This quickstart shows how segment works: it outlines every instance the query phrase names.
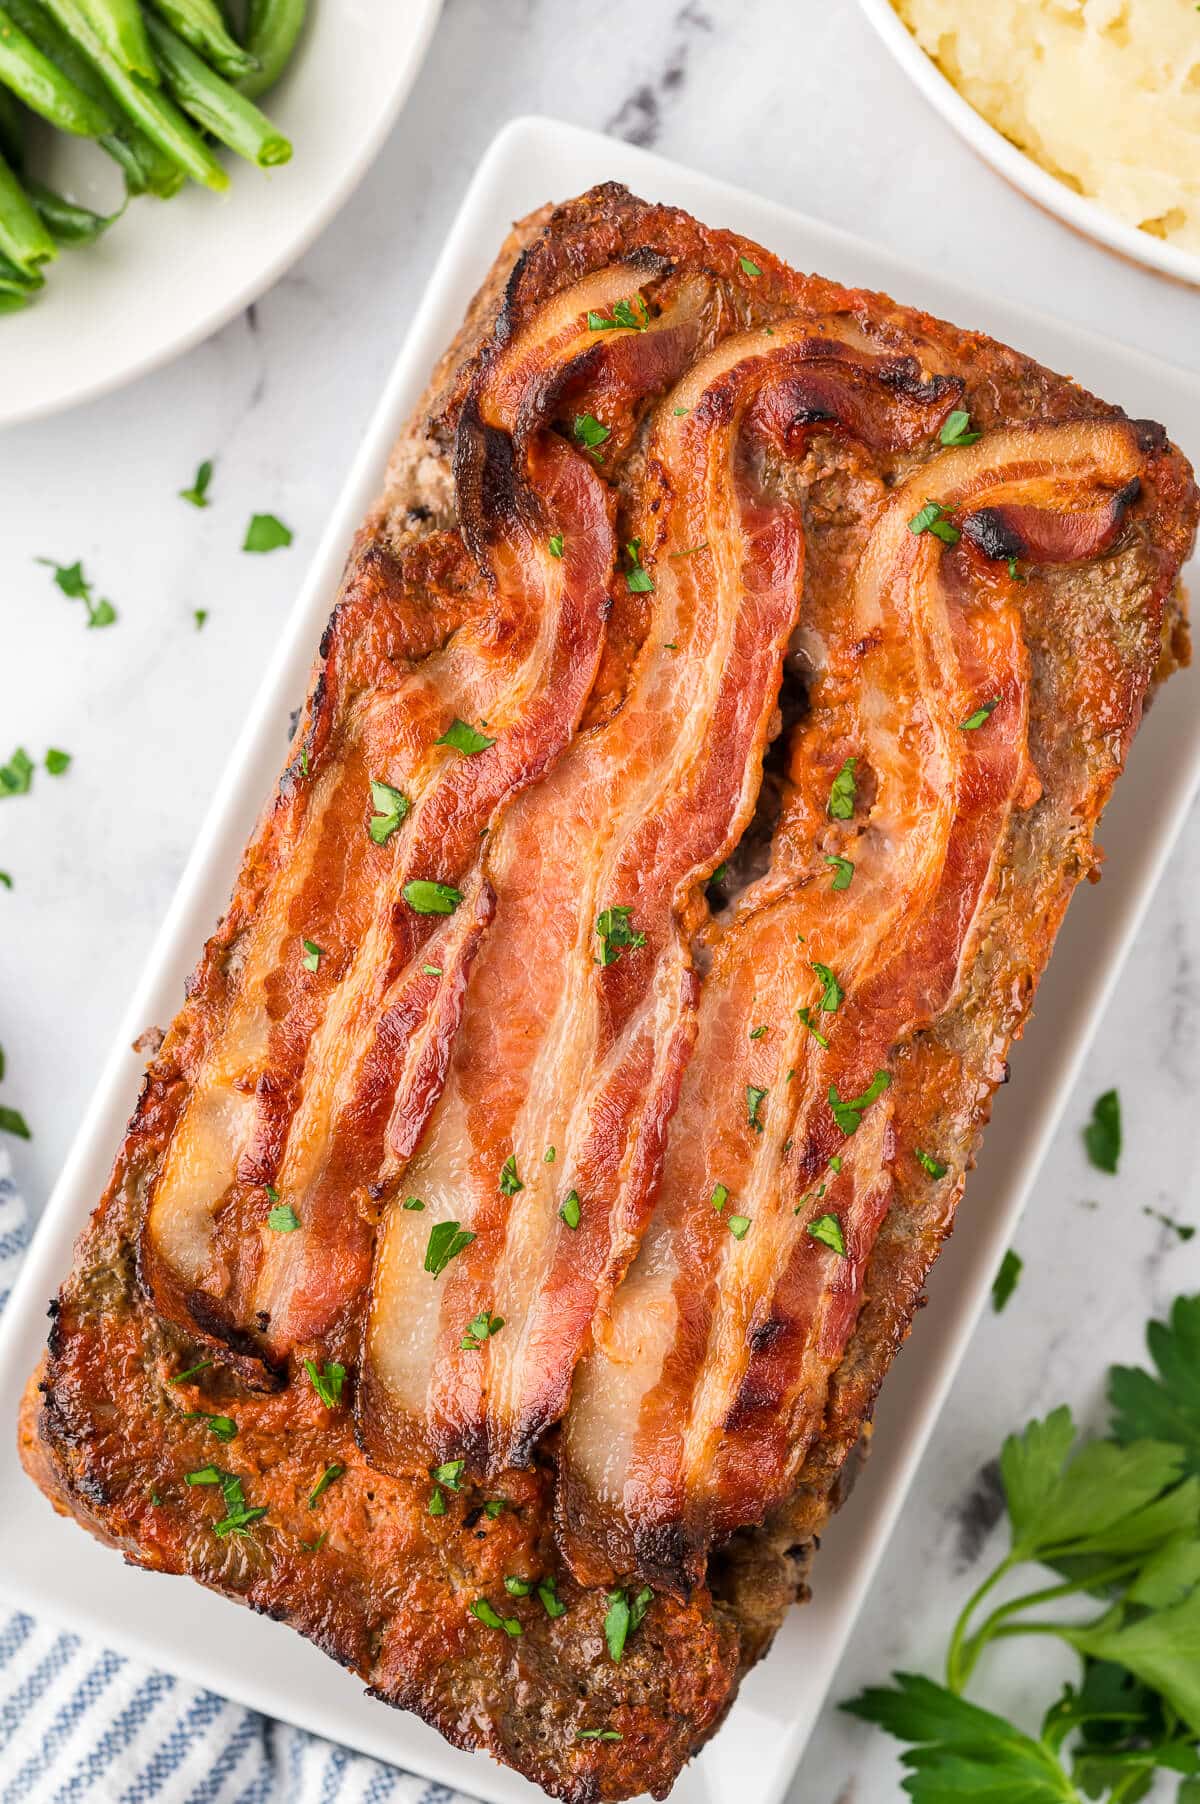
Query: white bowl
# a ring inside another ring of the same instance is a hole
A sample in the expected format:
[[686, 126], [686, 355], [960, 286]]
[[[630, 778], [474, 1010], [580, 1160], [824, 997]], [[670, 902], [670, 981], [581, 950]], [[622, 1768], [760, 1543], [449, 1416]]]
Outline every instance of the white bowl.
[[[286, 76], [261, 103], [294, 143], [293, 159], [281, 168], [264, 172], [227, 153], [231, 187], [223, 197], [191, 184], [167, 203], [142, 196], [98, 243], [85, 249], [63, 251], [47, 272], [46, 287], [29, 308], [0, 316], [0, 426], [35, 418], [104, 394], [198, 343], [254, 300], [301, 255], [350, 194], [381, 148], [421, 65], [442, 5], [440, 0], [312, 0], [311, 15]], [[75, 142], [54, 138], [52, 178], [83, 202], [106, 210], [116, 202], [115, 167], [91, 144], [82, 162]]]
[[1128, 258], [1188, 283], [1200, 285], [1200, 256], [1159, 239], [1120, 220], [1093, 201], [1079, 195], [1005, 138], [959, 93], [915, 39], [888, 0], [858, 0], [863, 11], [902, 68], [930, 102], [980, 156], [1029, 197], [1074, 228]]

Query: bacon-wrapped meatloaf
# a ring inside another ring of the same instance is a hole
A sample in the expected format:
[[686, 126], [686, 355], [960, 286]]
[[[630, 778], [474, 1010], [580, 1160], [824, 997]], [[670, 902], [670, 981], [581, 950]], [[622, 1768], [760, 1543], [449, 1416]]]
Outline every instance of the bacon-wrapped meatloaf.
[[764, 249], [608, 185], [518, 227], [394, 457], [385, 493], [354, 547], [285, 770], [145, 1085], [109, 1183], [62, 1289], [23, 1430], [26, 1463], [57, 1503], [141, 1565], [193, 1576], [287, 1622], [459, 1745], [484, 1747], [566, 1801], [665, 1795], [804, 1586], [810, 1544], [836, 1502], [889, 1362], [906, 1335], [1074, 885], [1097, 868], [1093, 830], [1151, 691], [1187, 654], [1176, 576], [1192, 545], [1199, 501], [1189, 465], [1164, 435], [993, 341], [784, 266]]

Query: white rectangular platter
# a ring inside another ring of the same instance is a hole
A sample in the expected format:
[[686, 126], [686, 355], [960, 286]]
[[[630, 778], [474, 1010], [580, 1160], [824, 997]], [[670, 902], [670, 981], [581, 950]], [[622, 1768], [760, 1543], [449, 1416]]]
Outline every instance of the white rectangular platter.
[[[142, 1063], [129, 1046], [146, 1024], [170, 1020], [197, 952], [224, 906], [249, 829], [278, 772], [288, 713], [300, 700], [351, 537], [380, 485], [389, 448], [514, 217], [609, 178], [763, 242], [798, 267], [874, 288], [1010, 342], [1137, 414], [1160, 419], [1195, 460], [1200, 458], [1200, 380], [1032, 312], [957, 287], [831, 228], [628, 146], [553, 121], [515, 120], [492, 145], [470, 188], [219, 789], [5, 1315], [0, 1347], [0, 1487], [6, 1528], [0, 1540], [0, 1589], [22, 1606], [246, 1704], [498, 1804], [531, 1804], [541, 1793], [483, 1757], [454, 1752], [428, 1727], [365, 1696], [361, 1685], [295, 1634], [190, 1584], [133, 1570], [52, 1511], [15, 1464], [15, 1413], [22, 1383], [44, 1344], [47, 1302], [68, 1267], [73, 1241], [99, 1195], [138, 1087]], [[770, 1657], [751, 1674], [724, 1728], [675, 1788], [674, 1804], [779, 1804], [822, 1704], [841, 1652], [1107, 998], [1200, 778], [1200, 716], [1190, 679], [1173, 680], [1147, 720], [1102, 831], [1109, 860], [1103, 884], [1076, 897], [1039, 997], [1038, 1016], [1013, 1059], [1013, 1082], [1000, 1093], [980, 1166], [970, 1179], [957, 1230], [931, 1286], [931, 1300], [883, 1394], [873, 1455], [854, 1495], [826, 1538], [815, 1568], [815, 1601], [791, 1614]]]

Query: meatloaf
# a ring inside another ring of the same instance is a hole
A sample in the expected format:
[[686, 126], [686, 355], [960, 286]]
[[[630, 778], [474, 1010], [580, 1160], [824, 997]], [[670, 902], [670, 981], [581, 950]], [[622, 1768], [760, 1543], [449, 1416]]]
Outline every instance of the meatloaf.
[[180, 1010], [149, 1063], [136, 1113], [56, 1301], [46, 1357], [27, 1394], [21, 1453], [52, 1501], [140, 1566], [190, 1576], [290, 1625], [459, 1746], [485, 1749], [571, 1804], [669, 1791], [806, 1585], [811, 1551], [865, 1445], [878, 1386], [910, 1327], [1074, 886], [1099, 871], [1095, 826], [1154, 687], [1188, 658], [1178, 574], [1193, 545], [1199, 501], [1190, 466], [1156, 423], [1131, 418], [1005, 346], [871, 294], [789, 269], [765, 248], [607, 184], [517, 226], [393, 456], [382, 497], [354, 543], [286, 762]]

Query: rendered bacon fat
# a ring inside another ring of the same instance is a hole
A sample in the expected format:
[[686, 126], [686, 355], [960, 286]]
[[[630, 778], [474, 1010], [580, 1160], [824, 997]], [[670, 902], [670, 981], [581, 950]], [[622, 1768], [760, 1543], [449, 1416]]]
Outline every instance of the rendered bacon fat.
[[[893, 1049], [938, 1018], [971, 956], [974, 925], [998, 881], [1010, 811], [1036, 802], [1041, 787], [1027, 757], [1028, 664], [1021, 636], [1019, 582], [980, 584], [976, 550], [919, 529], [926, 495], [937, 493], [948, 524], [994, 506], [1020, 512], [1030, 542], [1065, 548], [1081, 541], [1068, 522], [1108, 515], [1097, 499], [1135, 482], [1141, 458], [1132, 428], [1107, 425], [992, 436], [970, 450], [948, 451], [893, 493], [864, 550], [840, 643], [828, 646], [831, 704], [856, 785], [874, 798], [843, 825], [829, 819], [826, 802], [833, 774], [824, 719], [798, 745], [796, 763], [821, 792], [799, 809], [809, 868], [783, 892], [774, 872], [742, 895], [734, 919], [715, 935], [700, 1011], [698, 1042], [669, 1139], [660, 1201], [642, 1248], [577, 1376], [559, 1479], [564, 1546], [579, 1577], [599, 1583], [615, 1568], [684, 1587], [702, 1572], [711, 1542], [763, 1516], [786, 1495], [822, 1422], [828, 1381], [856, 1325], [866, 1263], [890, 1201], [897, 1145], [888, 1080]], [[833, 891], [826, 858], [852, 860], [852, 883]], [[872, 1097], [851, 1115], [831, 1103]]]
[[[481, 569], [478, 612], [385, 687], [360, 695], [351, 681], [363, 610], [344, 603], [327, 637], [326, 667], [314, 701], [309, 777], [280, 802], [291, 855], [251, 925], [222, 1026], [199, 1050], [191, 1088], [148, 1208], [141, 1263], [160, 1308], [194, 1330], [222, 1339], [252, 1361], [279, 1362], [295, 1342], [327, 1332], [368, 1279], [377, 1202], [394, 1186], [440, 1091], [470, 969], [493, 905], [481, 868], [482, 837], [510, 797], [538, 779], [572, 734], [596, 673], [615, 552], [606, 488], [591, 463], [541, 427], [560, 387], [583, 361], [629, 404], [690, 360], [700, 327], [695, 283], [644, 329], [598, 345], [585, 314], [630, 293], [631, 270], [621, 265], [586, 280], [563, 306], [559, 327], [502, 344], [482, 368], [460, 428], [464, 534]], [[381, 845], [370, 838], [371, 779], [383, 780], [410, 811]], [[412, 880], [440, 883], [464, 898], [455, 919], [416, 912], [404, 894]], [[438, 742], [457, 718], [492, 742], [472, 756]], [[298, 1225], [282, 1232], [267, 1225], [272, 1199], [293, 1210]], [[324, 948], [311, 978], [302, 963], [302, 937]]]

